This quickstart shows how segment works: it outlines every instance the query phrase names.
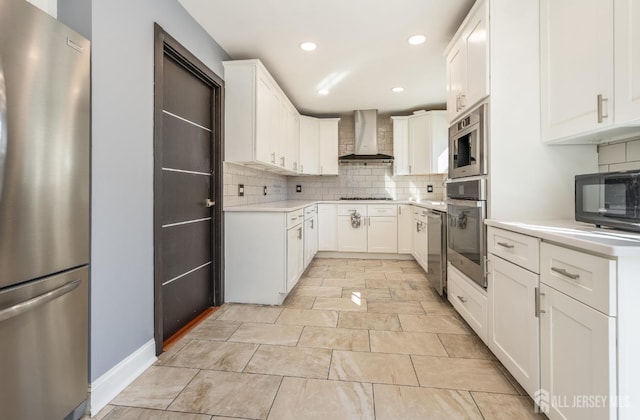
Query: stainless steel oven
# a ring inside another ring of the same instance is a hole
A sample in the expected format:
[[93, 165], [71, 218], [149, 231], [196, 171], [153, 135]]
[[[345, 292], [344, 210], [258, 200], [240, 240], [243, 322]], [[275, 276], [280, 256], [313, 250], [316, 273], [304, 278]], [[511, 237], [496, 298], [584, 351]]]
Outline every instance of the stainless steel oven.
[[484, 223], [486, 216], [486, 179], [477, 179], [473, 180], [449, 182], [446, 187], [447, 191], [447, 259], [455, 267], [480, 286], [486, 289], [486, 231]]
[[470, 112], [454, 124], [449, 129], [449, 178], [452, 179], [487, 174], [487, 128], [488, 104], [484, 103]]

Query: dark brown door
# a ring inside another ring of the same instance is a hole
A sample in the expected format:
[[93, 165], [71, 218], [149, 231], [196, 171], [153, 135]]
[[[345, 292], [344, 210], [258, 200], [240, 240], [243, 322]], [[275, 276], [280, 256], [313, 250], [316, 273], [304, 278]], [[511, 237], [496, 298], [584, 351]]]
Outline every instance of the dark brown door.
[[[208, 69], [158, 27], [156, 31], [155, 178], [154, 198], [155, 204], [155, 249], [156, 347], [157, 353], [161, 353], [162, 343], [209, 307], [221, 303], [221, 204], [221, 130], [222, 82]], [[159, 41], [163, 49], [160, 53], [158, 45]]]

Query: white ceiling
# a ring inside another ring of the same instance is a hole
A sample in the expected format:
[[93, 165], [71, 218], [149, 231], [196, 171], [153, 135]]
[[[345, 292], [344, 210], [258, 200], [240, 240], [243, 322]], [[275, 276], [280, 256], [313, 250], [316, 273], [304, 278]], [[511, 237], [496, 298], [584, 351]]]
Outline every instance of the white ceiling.
[[[444, 109], [446, 98], [446, 83], [444, 50], [458, 27], [473, 4], [473, 0], [178, 0], [186, 9], [228, 53], [234, 59], [260, 58], [285, 93], [300, 112], [315, 115], [337, 114], [358, 109], [377, 109], [381, 112], [401, 113], [418, 109]], [[415, 34], [423, 34], [428, 38], [424, 44], [415, 46], [409, 44], [406, 39]], [[300, 50], [299, 44], [305, 41], [313, 41], [319, 46], [314, 52]], [[391, 93], [391, 87], [402, 86], [405, 90], [401, 93]], [[330, 89], [329, 95], [321, 96], [316, 93], [321, 88]]]

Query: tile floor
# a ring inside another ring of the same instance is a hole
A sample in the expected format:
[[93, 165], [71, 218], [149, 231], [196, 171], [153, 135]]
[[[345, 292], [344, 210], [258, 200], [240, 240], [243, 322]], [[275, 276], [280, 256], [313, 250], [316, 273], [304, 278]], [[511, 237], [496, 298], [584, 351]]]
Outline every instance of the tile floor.
[[428, 284], [424, 274], [414, 261], [377, 260], [315, 259], [286, 302], [280, 307], [227, 304], [204, 321], [160, 357], [158, 361], [100, 412], [95, 418], [107, 420], [151, 419], [192, 420], [236, 419], [487, 419], [546, 419], [543, 415], [534, 414], [533, 403], [447, 302], [443, 301]]

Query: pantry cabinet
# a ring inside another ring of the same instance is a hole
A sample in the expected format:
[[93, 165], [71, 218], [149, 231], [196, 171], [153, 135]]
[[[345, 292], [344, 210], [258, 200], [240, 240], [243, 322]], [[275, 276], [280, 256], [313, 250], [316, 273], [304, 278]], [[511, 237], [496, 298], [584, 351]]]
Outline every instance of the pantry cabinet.
[[448, 117], [451, 122], [455, 120], [489, 95], [489, 61], [488, 28], [489, 17], [488, 6], [485, 1], [478, 1], [471, 10], [447, 49], [447, 103]]
[[394, 133], [394, 175], [422, 175], [448, 172], [448, 127], [446, 111], [419, 111], [408, 117], [393, 117]]
[[541, 105], [542, 137], [545, 142], [591, 143], [627, 137], [640, 131], [640, 78], [638, 74], [640, 69], [639, 47], [640, 5], [632, 0], [587, 0], [579, 2], [568, 0], [541, 0], [540, 6], [541, 84]]

